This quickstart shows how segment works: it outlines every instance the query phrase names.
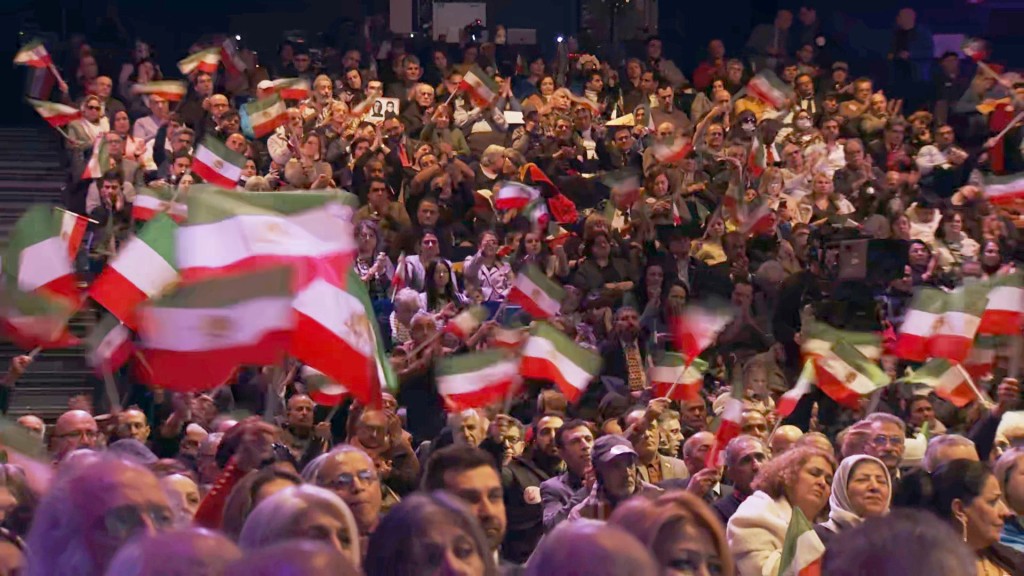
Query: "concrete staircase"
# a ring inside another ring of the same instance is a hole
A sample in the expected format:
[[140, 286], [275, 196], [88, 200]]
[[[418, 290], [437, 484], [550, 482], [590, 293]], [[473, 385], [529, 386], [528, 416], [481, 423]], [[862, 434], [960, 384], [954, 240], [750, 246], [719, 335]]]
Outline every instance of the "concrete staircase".
[[[27, 126], [0, 127], [0, 242], [5, 242], [15, 222], [30, 204], [43, 202], [62, 206], [66, 167], [59, 133], [39, 121]], [[94, 385], [90, 380], [91, 371], [85, 363], [82, 347], [42, 352], [18, 382], [10, 399], [10, 416], [15, 417], [31, 413], [50, 421], [66, 409], [70, 397], [77, 394], [91, 394]], [[95, 313], [87, 309], [70, 321], [71, 332], [80, 337], [87, 333], [94, 321]], [[14, 347], [8, 342], [0, 342], [0, 367], [5, 373], [11, 357], [25, 352]]]

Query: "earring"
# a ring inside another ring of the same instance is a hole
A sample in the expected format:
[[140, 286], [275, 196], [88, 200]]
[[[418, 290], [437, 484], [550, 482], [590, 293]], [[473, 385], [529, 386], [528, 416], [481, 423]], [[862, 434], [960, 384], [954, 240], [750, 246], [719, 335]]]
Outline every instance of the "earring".
[[968, 539], [967, 532], [967, 520], [968, 519], [964, 518], [961, 520], [962, 530], [962, 539], [964, 543], [966, 543]]

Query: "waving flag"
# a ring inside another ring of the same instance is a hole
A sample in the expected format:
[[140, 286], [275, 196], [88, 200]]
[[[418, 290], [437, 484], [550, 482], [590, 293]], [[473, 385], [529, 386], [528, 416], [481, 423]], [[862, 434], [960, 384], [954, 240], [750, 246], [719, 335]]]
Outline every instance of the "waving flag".
[[188, 211], [187, 203], [176, 200], [177, 191], [166, 188], [139, 188], [132, 204], [132, 218], [137, 221], [148, 221], [160, 214], [165, 214], [179, 224], [187, 221]]
[[284, 78], [273, 81], [273, 91], [278, 94], [285, 100], [304, 100], [308, 98], [311, 90], [309, 82], [304, 79], [298, 78]]
[[445, 398], [450, 410], [461, 410], [483, 407], [500, 402], [510, 395], [521, 380], [518, 360], [498, 350], [482, 351], [443, 358], [436, 363], [437, 391]]
[[30, 207], [15, 224], [3, 262], [3, 276], [21, 292], [40, 294], [66, 302], [75, 308], [80, 301], [77, 283], [68, 255], [68, 244], [61, 236], [61, 219], [50, 206], [37, 204]]
[[722, 464], [720, 460], [727, 445], [732, 439], [740, 435], [742, 428], [742, 417], [744, 409], [744, 397], [745, 393], [741, 379], [733, 384], [722, 412], [713, 422], [711, 428], [715, 435], [715, 442], [708, 454], [705, 461], [706, 468], [719, 468]]
[[818, 387], [839, 404], [855, 409], [859, 407], [860, 398], [888, 385], [892, 381], [879, 366], [859, 352], [853, 346], [841, 341], [815, 361], [817, 381]]
[[799, 377], [794, 387], [783, 394], [777, 403], [776, 410], [780, 418], [788, 417], [795, 409], [800, 400], [807, 394], [811, 392], [813, 384], [816, 380], [815, 367], [813, 358], [809, 358], [805, 362]]
[[995, 205], [1007, 205], [1015, 203], [1018, 200], [1024, 198], [1024, 172], [1004, 175], [989, 175], [985, 177], [984, 184], [984, 195], [986, 200]]
[[604, 176], [603, 183], [608, 186], [610, 192], [609, 197], [612, 205], [620, 211], [626, 211], [636, 202], [640, 195], [642, 187], [641, 184], [641, 175], [635, 170], [626, 168], [610, 172]]
[[193, 159], [192, 171], [207, 182], [216, 186], [229, 189], [237, 187], [240, 178], [245, 164], [245, 157], [241, 154], [230, 149], [223, 143], [215, 137], [207, 135], [196, 149]]
[[841, 340], [853, 346], [862, 354], [868, 358], [877, 361], [882, 357], [882, 339], [881, 334], [874, 332], [859, 332], [840, 329], [812, 318], [808, 318], [803, 321], [800, 333], [801, 341], [801, 351], [804, 356], [820, 356], [828, 352], [835, 344]]
[[444, 326], [444, 331], [454, 335], [461, 340], [464, 341], [474, 334], [487, 317], [487, 310], [480, 306], [471, 306], [450, 319]]
[[306, 393], [316, 404], [324, 406], [336, 406], [344, 402], [349, 395], [349, 390], [344, 386], [331, 379], [324, 374], [308, 366], [303, 366], [300, 373], [303, 383], [306, 387]]
[[99, 178], [110, 169], [111, 162], [108, 150], [107, 139], [101, 134], [94, 142], [90, 158], [81, 177], [82, 180]]
[[221, 61], [224, 63], [225, 69], [229, 74], [240, 74], [247, 70], [247, 66], [240, 56], [235, 41], [231, 38], [226, 38], [221, 46]]
[[164, 80], [160, 81], [152, 81], [147, 83], [135, 84], [131, 87], [131, 93], [137, 95], [152, 95], [161, 97], [170, 102], [177, 102], [182, 100], [187, 93], [188, 89], [187, 83], [175, 80]]
[[211, 389], [225, 383], [240, 365], [272, 365], [280, 363], [289, 348], [296, 322], [293, 304], [291, 270], [279, 267], [228, 278], [216, 278], [179, 286], [177, 290], [140, 308], [139, 331], [145, 364], [150, 368], [147, 379], [153, 384], [178, 392], [197, 392]]
[[197, 71], [212, 73], [216, 71], [221, 59], [221, 47], [213, 47], [196, 52], [181, 60], [177, 64], [178, 68], [182, 74], [187, 76]]
[[940, 322], [946, 306], [946, 294], [940, 290], [931, 288], [920, 288], [915, 294], [901, 324], [894, 348], [895, 354], [901, 359], [919, 362], [925, 361], [929, 357], [928, 345]]
[[46, 294], [25, 292], [8, 283], [0, 283], [0, 328], [5, 336], [19, 348], [26, 351], [32, 350], [37, 347], [47, 349], [71, 347], [79, 344], [78, 339], [68, 332], [67, 325], [73, 311], [68, 302], [53, 298]]
[[513, 285], [507, 297], [507, 303], [519, 305], [531, 316], [536, 319], [545, 319], [557, 314], [561, 308], [561, 303], [565, 296], [565, 292], [563, 288], [546, 277], [546, 275], [535, 266], [531, 264], [523, 268], [515, 278]]
[[976, 284], [961, 286], [946, 295], [944, 312], [933, 326], [933, 333], [928, 345], [928, 357], [945, 358], [959, 362], [967, 358], [981, 323], [981, 317], [987, 305], [987, 288], [983, 285]]
[[250, 129], [250, 137], [261, 138], [270, 134], [278, 127], [287, 123], [287, 108], [280, 95], [274, 94], [269, 97], [252, 102], [243, 105], [240, 111], [241, 125]]
[[692, 141], [688, 138], [680, 136], [675, 136], [664, 142], [656, 142], [651, 145], [652, 154], [658, 162], [665, 164], [676, 164], [685, 158], [693, 149]]
[[1024, 277], [1018, 272], [1008, 275], [995, 277], [989, 284], [988, 299], [978, 329], [978, 334], [1003, 335], [1011, 335], [1020, 334], [1022, 319], [1024, 319]]
[[179, 281], [175, 245], [178, 226], [166, 215], [158, 215], [145, 225], [137, 235], [126, 242], [89, 288], [90, 297], [105, 308], [114, 316], [131, 328], [136, 328], [135, 310], [142, 303], [165, 292]]
[[901, 381], [914, 384], [922, 384], [930, 388], [940, 397], [961, 409], [979, 398], [971, 381], [970, 376], [962, 366], [942, 358], [934, 358], [905, 378]]
[[23, 65], [36, 68], [47, 68], [53, 65], [52, 59], [43, 43], [38, 40], [33, 40], [21, 47], [15, 55], [13, 60], [14, 64]]
[[693, 304], [686, 307], [683, 312], [672, 321], [672, 326], [675, 343], [688, 362], [692, 362], [697, 356], [714, 343], [717, 338], [733, 319], [733, 314], [731, 310], [722, 305], [710, 306]]
[[488, 105], [497, 98], [500, 88], [497, 83], [482, 70], [477, 65], [473, 65], [464, 75], [459, 87], [467, 92], [474, 105], [482, 108]]
[[134, 350], [132, 331], [111, 315], [106, 315], [95, 326], [85, 341], [87, 350], [86, 360], [99, 374], [116, 372], [127, 362]]
[[793, 97], [794, 93], [793, 89], [779, 78], [772, 70], [761, 70], [748, 82], [747, 89], [754, 96], [778, 110], [782, 109], [785, 105], [787, 101]]
[[499, 210], [505, 210], [520, 209], [540, 197], [540, 192], [536, 189], [521, 183], [511, 181], [505, 183], [498, 191], [495, 197], [494, 202], [495, 208]]
[[700, 391], [704, 384], [704, 373], [709, 365], [699, 358], [688, 364], [682, 354], [670, 352], [664, 352], [656, 357], [653, 364], [648, 370], [648, 381], [651, 386], [654, 398], [668, 397], [672, 400], [684, 402], [700, 398]]
[[90, 219], [70, 211], [60, 210], [61, 222], [60, 236], [67, 246], [69, 260], [73, 262], [77, 256], [86, 232]]
[[601, 356], [580, 346], [558, 329], [545, 322], [537, 322], [533, 326], [522, 350], [520, 365], [520, 374], [524, 377], [552, 381], [570, 402], [577, 402], [592, 380], [600, 373], [602, 362]]
[[782, 555], [779, 572], [779, 576], [820, 576], [822, 572], [822, 562], [825, 551], [825, 547], [815, 532], [812, 525], [799, 508], [794, 506], [782, 549]]
[[43, 119], [53, 127], [59, 127], [67, 124], [82, 117], [82, 111], [73, 107], [58, 103], [27, 98], [28, 102]]
[[976, 381], [991, 376], [992, 371], [995, 366], [997, 351], [1006, 344], [1007, 336], [992, 336], [979, 334], [976, 338], [970, 353], [962, 364], [967, 373]]

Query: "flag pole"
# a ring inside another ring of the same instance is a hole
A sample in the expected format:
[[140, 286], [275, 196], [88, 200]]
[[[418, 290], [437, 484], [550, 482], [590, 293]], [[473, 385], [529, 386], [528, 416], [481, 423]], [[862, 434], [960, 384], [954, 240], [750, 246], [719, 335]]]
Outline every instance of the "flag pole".
[[449, 105], [450, 103], [454, 98], [461, 90], [461, 86], [457, 87], [455, 91], [453, 91], [445, 102], [445, 105]]
[[969, 373], [961, 368], [961, 372], [972, 391], [981, 403], [986, 409], [992, 409], [995, 404], [980, 391], [975, 384]]
[[65, 209], [54, 205], [54, 209], [64, 213], [71, 214], [75, 216], [86, 220], [91, 223], [95, 224], [99, 224], [98, 221], [88, 217]]
[[102, 368], [106, 394], [110, 403], [110, 414], [117, 415], [121, 410], [121, 398], [111, 371], [107, 362], [103, 362]]
[[51, 59], [48, 63], [47, 68], [53, 73], [57, 80], [59, 84], [67, 86], [62, 76], [54, 64]]

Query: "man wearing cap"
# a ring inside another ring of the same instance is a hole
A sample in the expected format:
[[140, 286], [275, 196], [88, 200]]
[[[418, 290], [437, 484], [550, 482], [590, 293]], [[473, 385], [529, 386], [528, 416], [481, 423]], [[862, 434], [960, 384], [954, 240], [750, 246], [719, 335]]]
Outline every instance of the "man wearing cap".
[[835, 61], [831, 67], [831, 74], [822, 78], [819, 88], [819, 93], [825, 94], [833, 92], [838, 93], [844, 93], [849, 91], [849, 67], [847, 63], [843, 61]]
[[568, 520], [573, 521], [580, 519], [606, 520], [618, 505], [641, 491], [650, 491], [661, 492], [659, 488], [641, 481], [637, 473], [638, 455], [629, 440], [619, 435], [606, 435], [595, 441], [591, 456], [596, 481], [590, 495], [570, 512]]

